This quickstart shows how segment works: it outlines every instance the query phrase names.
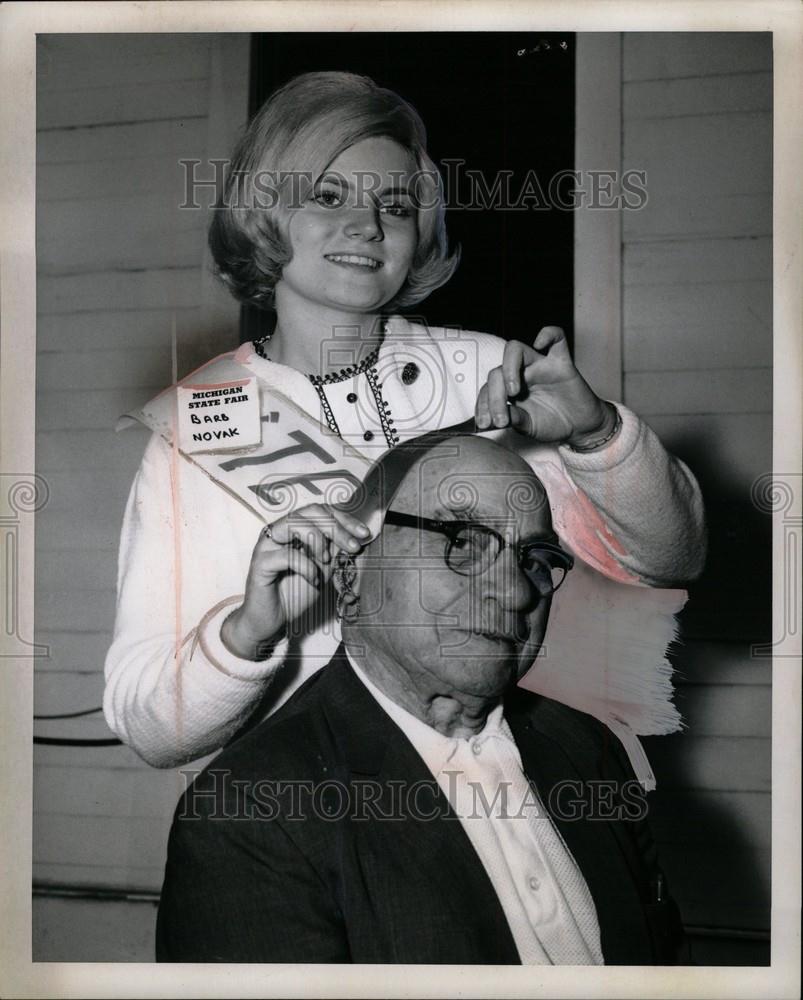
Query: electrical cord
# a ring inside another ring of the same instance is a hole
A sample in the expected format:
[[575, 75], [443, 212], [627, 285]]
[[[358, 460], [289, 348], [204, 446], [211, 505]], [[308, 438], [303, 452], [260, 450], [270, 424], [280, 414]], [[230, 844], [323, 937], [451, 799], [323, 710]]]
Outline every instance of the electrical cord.
[[91, 746], [111, 746], [122, 745], [121, 741], [115, 738], [101, 739], [71, 739], [51, 737], [41, 737], [33, 736], [33, 743], [38, 745], [86, 747]]
[[[121, 741], [116, 738], [89, 739], [51, 737], [42, 737], [34, 736], [32, 742], [36, 745], [88, 747], [93, 746], [111, 746], [122, 745]], [[69, 713], [51, 714], [34, 714], [33, 719], [37, 721], [70, 719], [92, 715], [102, 711], [102, 706], [92, 708]]]
[[33, 714], [33, 720], [57, 720], [74, 718], [91, 715], [102, 711], [102, 706], [70, 713], [56, 714]]

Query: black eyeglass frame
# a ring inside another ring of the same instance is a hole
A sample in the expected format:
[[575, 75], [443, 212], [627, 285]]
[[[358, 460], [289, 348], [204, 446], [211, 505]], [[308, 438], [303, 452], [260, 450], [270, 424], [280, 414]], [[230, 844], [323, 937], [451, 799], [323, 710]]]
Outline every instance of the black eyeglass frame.
[[[479, 574], [482, 570], [478, 569], [473, 573], [463, 573], [449, 563], [449, 554], [461, 531], [471, 528], [495, 537], [500, 547], [490, 565], [498, 559], [499, 555], [508, 547], [516, 549], [518, 563], [521, 569], [523, 553], [533, 551], [544, 552], [558, 559], [557, 568], [564, 568], [564, 576], [548, 593], [540, 593], [542, 597], [549, 597], [557, 591], [574, 565], [574, 557], [556, 543], [542, 541], [512, 544], [493, 528], [472, 520], [450, 520], [446, 521], [428, 518], [388, 509], [383, 522], [393, 526], [410, 527], [443, 535], [447, 538], [447, 546], [444, 557], [447, 567], [460, 575], [470, 576]], [[527, 575], [526, 570], [521, 570]]]

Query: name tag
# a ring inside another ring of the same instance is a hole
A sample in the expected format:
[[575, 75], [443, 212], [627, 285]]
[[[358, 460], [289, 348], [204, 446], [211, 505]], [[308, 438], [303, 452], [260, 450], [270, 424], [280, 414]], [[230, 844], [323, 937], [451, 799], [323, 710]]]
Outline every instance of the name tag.
[[260, 405], [258, 387], [255, 379], [249, 378], [238, 381], [177, 387], [179, 448], [186, 453], [242, 449], [261, 444]]

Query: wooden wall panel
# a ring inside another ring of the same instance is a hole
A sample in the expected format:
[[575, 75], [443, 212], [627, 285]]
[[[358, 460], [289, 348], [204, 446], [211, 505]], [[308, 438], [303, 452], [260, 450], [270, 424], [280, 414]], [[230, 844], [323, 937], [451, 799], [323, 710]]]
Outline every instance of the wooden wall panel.
[[638, 285], [690, 285], [763, 280], [769, 283], [772, 278], [772, 242], [769, 236], [750, 236], [721, 240], [696, 238], [667, 241], [628, 242], [623, 248], [624, 270], [623, 278], [628, 288]]
[[[49, 656], [36, 659], [36, 675], [49, 670], [63, 670], [78, 673], [90, 670], [97, 674], [99, 665], [103, 664], [112, 636], [112, 626], [110, 622], [104, 629], [96, 625], [91, 631], [53, 630], [37, 629], [37, 640], [49, 648]], [[93, 563], [93, 575], [102, 575], [104, 588], [109, 588], [107, 565], [108, 560], [99, 560], [96, 552], [87, 552]], [[100, 704], [96, 697], [91, 705], [79, 705], [76, 701], [66, 708], [60, 706], [57, 711], [79, 710]], [[37, 712], [53, 713], [53, 706], [37, 706]], [[42, 735], [58, 735], [58, 730], [52, 725], [46, 734], [42, 729]], [[74, 553], [60, 553], [69, 557]], [[37, 748], [37, 755], [44, 748]], [[52, 557], [48, 554], [47, 561]]]
[[[210, 279], [205, 234], [210, 215], [203, 210], [182, 210], [184, 173], [178, 160], [226, 157], [246, 118], [248, 36], [142, 34], [110, 36], [39, 36], [37, 162], [38, 186], [37, 472], [48, 480], [51, 498], [36, 524], [36, 640], [50, 648], [35, 664], [36, 714], [55, 714], [99, 706], [103, 690], [103, 666], [114, 620], [117, 548], [124, 504], [147, 438], [143, 428], [114, 433], [117, 416], [150, 398], [173, 379], [173, 329], [180, 375], [238, 342], [239, 306]], [[159, 889], [168, 826], [183, 783], [179, 773], [152, 770], [126, 747], [63, 747], [35, 746], [34, 879], [39, 883]], [[40, 736], [99, 739], [111, 736], [101, 712], [75, 719], [35, 721]], [[38, 944], [45, 955], [57, 936], [65, 949], [70, 935], [51, 921], [40, 928]], [[83, 922], [72, 936], [73, 943], [91, 933], [92, 904], [63, 904], [61, 916], [75, 905]]]
[[[163, 388], [163, 382], [154, 381], [152, 385], [103, 389], [92, 387], [85, 393], [78, 394], [70, 390], [55, 389], [38, 400], [36, 416], [38, 428], [42, 431], [62, 429], [79, 431], [108, 429], [113, 426], [120, 414], [140, 405], [143, 398], [150, 398]], [[69, 489], [69, 483], [65, 481], [54, 497], [54, 503]], [[163, 370], [170, 371], [170, 365], [166, 361]]]
[[701, 379], [699, 370], [631, 372], [625, 379], [625, 391], [629, 404], [639, 413], [645, 415], [712, 415], [736, 413], [770, 413], [772, 400], [772, 368], [728, 368], [716, 367], [707, 372], [705, 380]]
[[[216, 36], [198, 33], [172, 34], [147, 33], [107, 36], [88, 34], [39, 35], [37, 51], [37, 89], [41, 93], [109, 86], [120, 91], [131, 86], [173, 85], [177, 82], [195, 79], [205, 81], [209, 79], [211, 46], [217, 41]], [[137, 118], [139, 102], [134, 92], [129, 102], [120, 109], [123, 120]], [[80, 108], [67, 108], [59, 125], [68, 127], [83, 114]]]
[[769, 928], [771, 821], [771, 691], [769, 661], [753, 655], [753, 646], [767, 638], [770, 618], [770, 520], [751, 503], [751, 485], [772, 464], [772, 56], [770, 35], [733, 33], [626, 34], [623, 43], [622, 126], [623, 168], [646, 170], [648, 201], [643, 210], [624, 213], [622, 251], [623, 372], [624, 398], [691, 467], [702, 486], [711, 530], [708, 565], [703, 578], [690, 588], [690, 601], [682, 616], [682, 642], [672, 656], [678, 672], [677, 703], [688, 726], [684, 733], [645, 742], [659, 782], [651, 805], [656, 841], [686, 922], [722, 930]]
[[37, 326], [37, 357], [52, 352], [67, 354], [74, 351], [130, 349], [133, 345], [138, 349], [169, 348], [172, 324], [175, 320], [178, 337], [189, 335], [202, 324], [201, 310], [196, 306], [186, 308], [114, 310], [104, 309], [89, 311], [82, 310], [71, 314], [39, 314]]
[[138, 81], [125, 86], [112, 81], [104, 86], [79, 87], [68, 86], [63, 89], [41, 88], [40, 93], [47, 96], [47, 100], [38, 118], [38, 130], [59, 130], [68, 117], [73, 123], [72, 127], [117, 124], [123, 119], [145, 121], [170, 119], [207, 118], [209, 78], [207, 65], [203, 75], [195, 79], [172, 80], [167, 88], [163, 83]]
[[[110, 901], [98, 902], [89, 900], [35, 897], [33, 901], [32, 924], [34, 940], [37, 944], [38, 960], [44, 962], [140, 962], [154, 959], [156, 908], [151, 901]], [[56, 881], [69, 881], [64, 872], [50, 869]], [[76, 925], [82, 929], [80, 934], [75, 933]]]
[[[113, 164], [119, 170], [121, 165], [136, 157], [138, 161], [168, 159], [171, 166], [180, 158], [199, 158], [198, 151], [204, 147], [208, 123], [204, 117], [150, 122], [137, 122], [99, 127], [68, 126], [37, 133], [37, 164], [72, 164], [77, 176], [85, 163], [92, 164], [104, 163]], [[42, 107], [47, 99], [41, 99], [39, 103]]]
[[[636, 119], [626, 128], [624, 146], [624, 169], [645, 171], [648, 199], [643, 209], [624, 213], [624, 241], [652, 238], [687, 238], [691, 233], [704, 238], [729, 236], [768, 235], [771, 216], [771, 114], [767, 112], [737, 113], [695, 117]], [[742, 169], [732, 169], [737, 161]]]
[[697, 75], [672, 79], [667, 78], [629, 82], [624, 89], [624, 113], [629, 121], [654, 117], [658, 106], [662, 118], [709, 115], [720, 113], [767, 111], [772, 109], [772, 74], [758, 72], [735, 75], [731, 73], [706, 77]]
[[771, 69], [772, 63], [771, 37], [770, 33], [732, 31], [734, 32], [631, 32], [626, 34], [623, 55], [623, 81], [627, 82], [645, 80], [672, 81], [685, 78], [697, 80], [716, 75], [733, 75], [765, 73]]
[[[170, 189], [153, 194], [130, 195], [119, 192], [103, 198], [50, 201], [40, 227], [41, 238], [38, 243], [38, 271], [40, 275], [50, 275], [146, 268], [150, 270], [162, 267], [172, 270], [181, 267], [197, 267], [203, 255], [207, 219], [205, 212], [178, 208], [182, 203], [182, 180], [176, 164], [176, 176]], [[171, 230], [165, 234], [165, 217], [172, 218]], [[69, 245], [69, 255], [65, 257], [64, 246]]]

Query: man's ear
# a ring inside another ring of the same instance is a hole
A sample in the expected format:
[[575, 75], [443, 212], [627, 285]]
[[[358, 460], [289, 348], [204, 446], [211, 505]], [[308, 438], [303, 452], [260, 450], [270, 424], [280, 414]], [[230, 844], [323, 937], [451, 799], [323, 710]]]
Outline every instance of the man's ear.
[[520, 650], [517, 666], [517, 680], [521, 680], [531, 668], [536, 667], [538, 657], [547, 655], [546, 640], [548, 622], [552, 603], [552, 596], [542, 599], [534, 610], [528, 616], [528, 622], [530, 629], [529, 637]]

